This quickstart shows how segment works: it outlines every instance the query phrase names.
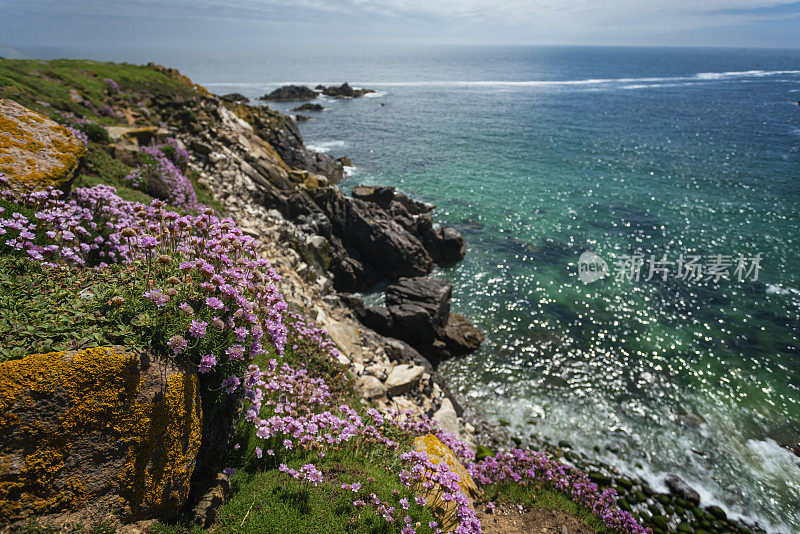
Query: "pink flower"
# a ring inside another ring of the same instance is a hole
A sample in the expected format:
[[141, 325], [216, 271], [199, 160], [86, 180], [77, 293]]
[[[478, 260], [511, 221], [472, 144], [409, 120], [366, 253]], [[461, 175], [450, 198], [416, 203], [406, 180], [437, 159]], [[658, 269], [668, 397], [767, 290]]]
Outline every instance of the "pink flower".
[[206, 373], [210, 371], [216, 364], [216, 357], [212, 354], [207, 354], [201, 358], [200, 364], [198, 366], [198, 372], [202, 373]]
[[207, 324], [203, 321], [193, 320], [190, 325], [189, 332], [191, 336], [197, 338], [201, 338], [205, 336]]
[[210, 307], [215, 310], [220, 310], [226, 307], [224, 304], [219, 298], [213, 297], [208, 297], [205, 301], [206, 305]]

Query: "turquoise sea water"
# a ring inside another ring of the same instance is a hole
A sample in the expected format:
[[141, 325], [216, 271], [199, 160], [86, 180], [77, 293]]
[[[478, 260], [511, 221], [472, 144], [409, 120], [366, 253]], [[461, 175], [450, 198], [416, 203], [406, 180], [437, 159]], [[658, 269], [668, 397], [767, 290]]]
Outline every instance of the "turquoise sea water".
[[[488, 335], [478, 353], [444, 364], [443, 371], [462, 397], [494, 419], [511, 419], [514, 431], [556, 441], [564, 439], [585, 454], [651, 480], [657, 488], [664, 473], [678, 472], [700, 491], [704, 504], [719, 504], [732, 514], [758, 520], [774, 532], [800, 531], [800, 458], [788, 450], [800, 442], [800, 117], [800, 51], [751, 50], [584, 48], [440, 48], [307, 53], [260, 52], [217, 58], [165, 54], [156, 60], [177, 66], [216, 93], [238, 91], [254, 98], [284, 83], [350, 83], [378, 90], [372, 97], [348, 101], [320, 100], [327, 109], [300, 126], [308, 144], [335, 155], [349, 155], [357, 167], [342, 187], [364, 183], [394, 185], [414, 197], [438, 204], [438, 219], [462, 230], [470, 246], [465, 261], [435, 274], [455, 280], [453, 309], [467, 316]], [[693, 282], [678, 278], [674, 270], [660, 278], [620, 281], [611, 276], [585, 285], [578, 278], [578, 257], [589, 249], [605, 260], [611, 269], [628, 254], [676, 260], [687, 255], [761, 256], [759, 279], [729, 280]]]

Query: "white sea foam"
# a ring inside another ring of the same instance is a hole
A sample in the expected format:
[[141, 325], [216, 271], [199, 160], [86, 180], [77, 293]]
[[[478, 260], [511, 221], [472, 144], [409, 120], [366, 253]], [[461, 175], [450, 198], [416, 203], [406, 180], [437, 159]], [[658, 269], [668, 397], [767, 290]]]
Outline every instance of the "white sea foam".
[[345, 177], [347, 177], [351, 176], [356, 173], [357, 169], [358, 170], [356, 166], [343, 166], [343, 172]]
[[622, 89], [627, 90], [642, 89], [655, 88], [676, 87], [680, 87], [687, 86], [696, 85], [696, 82], [687, 82], [680, 83], [662, 83], [640, 84], [636, 84], [624, 85], [619, 88]]
[[[641, 89], [653, 87], [669, 87], [671, 83], [710, 82], [724, 80], [749, 79], [782, 76], [800, 76], [800, 70], [750, 70], [746, 71], [703, 72], [692, 75], [678, 76], [623, 78], [591, 78], [575, 80], [524, 80], [520, 81], [502, 80], [452, 81], [395, 81], [389, 82], [367, 81], [350, 84], [355, 87], [512, 87], [605, 86], [623, 84], [622, 89]], [[260, 83], [252, 82], [207, 82], [200, 85], [215, 87], [254, 87], [269, 88], [287, 85], [301, 85], [316, 87], [320, 82], [298, 81]], [[387, 95], [386, 90], [363, 95], [368, 98], [379, 98]], [[324, 82], [320, 85], [337, 85], [331, 82]]]
[[800, 75], [800, 70], [778, 70], [772, 71], [752, 70], [750, 71], [708, 72], [685, 76], [644, 77], [632, 78], [591, 78], [575, 80], [530, 80], [520, 81], [498, 80], [458, 81], [435, 81], [359, 82], [359, 86], [370, 87], [416, 87], [435, 86], [476, 87], [491, 87], [495, 86], [524, 87], [569, 86], [619, 84], [632, 84], [646, 87], [665, 82], [686, 82], [709, 81], [739, 78], [759, 78], [784, 75]]
[[800, 74], [800, 70], [777, 70], [773, 71], [755, 70], [748, 71], [739, 71], [698, 73], [697, 76], [699, 79], [714, 80], [729, 78], [768, 77], [766, 76], [787, 75], [791, 75]]
[[321, 142], [316, 144], [306, 144], [307, 149], [312, 150], [317, 152], [326, 153], [334, 149], [342, 148], [346, 146], [346, 142], [339, 140], [334, 140], [330, 141]]

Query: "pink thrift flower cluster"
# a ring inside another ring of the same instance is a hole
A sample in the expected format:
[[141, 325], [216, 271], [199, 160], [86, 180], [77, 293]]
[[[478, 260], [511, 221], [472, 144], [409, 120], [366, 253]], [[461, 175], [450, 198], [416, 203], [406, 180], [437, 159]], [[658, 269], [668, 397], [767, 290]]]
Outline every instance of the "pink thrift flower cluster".
[[[176, 162], [169, 158], [159, 146], [152, 145], [141, 148], [144, 159], [143, 163], [125, 178], [134, 187], [139, 188], [156, 198], [164, 200], [170, 204], [185, 210], [196, 210], [202, 207], [198, 202], [191, 182], [184, 176]], [[177, 151], [172, 151], [176, 158], [183, 157], [184, 151], [179, 155]], [[185, 155], [188, 161], [188, 154]]]
[[[273, 348], [278, 355], [283, 353], [288, 331], [284, 321], [288, 306], [275, 285], [279, 277], [266, 260], [258, 256], [253, 238], [243, 233], [230, 218], [217, 218], [209, 208], [199, 215], [184, 215], [168, 210], [163, 202], [156, 200], [149, 205], [128, 202], [119, 198], [112, 187], [101, 185], [77, 189], [65, 200], [62, 193], [51, 188], [29, 194], [22, 202], [35, 210], [35, 218], [31, 219], [19, 213], [0, 212], [0, 242], [42, 264], [56, 266], [62, 263], [78, 266], [95, 265], [102, 268], [110, 263], [141, 262], [147, 273], [150, 287], [141, 294], [161, 314], [166, 313], [185, 322], [185, 331], [169, 338], [166, 344], [175, 356], [194, 351], [200, 372], [209, 372], [220, 362], [255, 357]], [[220, 346], [220, 335], [225, 341], [218, 353], [207, 349]], [[0, 176], [0, 187], [7, 185], [6, 179]], [[8, 200], [18, 201], [6, 190]], [[211, 332], [215, 340], [204, 341]]]
[[596, 484], [592, 482], [586, 474], [570, 466], [547, 458], [543, 452], [530, 452], [517, 449], [507, 453], [501, 453], [469, 466], [468, 470], [477, 483], [484, 485], [504, 482], [523, 485], [530, 483], [541, 482], [567, 495], [575, 502], [593, 512], [608, 527], [624, 533], [635, 534], [643, 534], [652, 532], [639, 524], [631, 514], [618, 508], [616, 502], [617, 494], [613, 488], [601, 492]]
[[313, 464], [305, 464], [298, 470], [296, 470], [289, 468], [284, 464], [280, 464], [279, 469], [280, 472], [285, 473], [297, 480], [305, 481], [314, 486], [316, 486], [321, 483], [323, 479], [322, 474]]
[[426, 498], [429, 507], [436, 508], [451, 509], [444, 517], [440, 518], [442, 527], [457, 534], [481, 534], [481, 525], [476, 513], [470, 506], [468, 498], [461, 490], [459, 484], [460, 479], [457, 473], [451, 471], [445, 462], [433, 463], [425, 452], [419, 451], [411, 451], [403, 454], [400, 458], [410, 466], [399, 473], [400, 479], [407, 486], [414, 489]]
[[103, 80], [106, 84], [108, 89], [112, 94], [116, 94], [120, 92], [122, 90], [121, 89], [118, 83], [114, 80], [110, 78], [106, 78]]
[[[20, 201], [27, 206], [33, 208], [35, 217], [31, 219], [18, 213], [0, 214], [0, 239], [4, 239], [6, 245], [42, 263], [52, 266], [61, 263], [77, 266], [84, 266], [97, 264], [101, 266], [124, 259], [126, 252], [120, 246], [120, 236], [114, 232], [116, 225], [133, 223], [134, 205], [119, 198], [114, 187], [100, 185], [90, 188], [78, 188], [65, 200], [61, 191], [51, 188], [30, 193]], [[9, 200], [16, 201], [7, 189], [1, 194]], [[7, 185], [6, 180], [0, 176], [0, 189]], [[37, 239], [37, 233], [43, 235]]]

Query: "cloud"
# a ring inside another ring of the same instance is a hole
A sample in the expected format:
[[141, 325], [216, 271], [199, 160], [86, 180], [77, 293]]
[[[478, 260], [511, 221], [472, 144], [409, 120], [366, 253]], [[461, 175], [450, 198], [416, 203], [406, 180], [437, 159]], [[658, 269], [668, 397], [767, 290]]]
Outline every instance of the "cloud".
[[0, 0], [4, 5], [4, 18], [24, 23], [26, 19], [127, 21], [138, 20], [141, 25], [167, 20], [176, 27], [186, 27], [194, 21], [225, 21], [251, 27], [256, 24], [273, 28], [278, 24], [294, 24], [302, 37], [324, 28], [326, 39], [341, 29], [340, 37], [363, 35], [407, 35], [411, 38], [434, 36], [458, 40], [536, 42], [600, 41], [609, 44], [615, 40], [645, 42], [649, 39], [707, 28], [742, 26], [798, 18], [800, 2], [773, 0], [637, 0], [442, 0], [290, 0]]

